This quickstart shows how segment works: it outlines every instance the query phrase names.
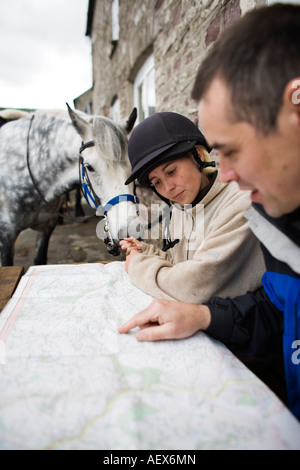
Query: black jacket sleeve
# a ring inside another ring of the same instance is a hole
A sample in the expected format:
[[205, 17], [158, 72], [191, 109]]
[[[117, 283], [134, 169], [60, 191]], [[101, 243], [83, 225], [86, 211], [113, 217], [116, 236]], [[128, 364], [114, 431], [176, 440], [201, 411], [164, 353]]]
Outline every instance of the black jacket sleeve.
[[281, 351], [283, 327], [283, 315], [272, 303], [269, 299], [262, 286], [261, 288], [254, 292], [248, 292], [244, 295], [233, 298], [226, 298], [214, 297], [204, 304], [210, 309], [212, 319], [209, 327], [206, 331], [206, 333], [225, 344], [234, 354], [242, 356], [263, 356], [271, 352], [277, 352]]

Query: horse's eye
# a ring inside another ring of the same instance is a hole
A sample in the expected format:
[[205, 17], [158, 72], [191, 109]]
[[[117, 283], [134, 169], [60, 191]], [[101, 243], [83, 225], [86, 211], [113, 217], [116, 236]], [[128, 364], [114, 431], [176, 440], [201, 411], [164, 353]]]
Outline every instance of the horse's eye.
[[93, 167], [89, 164], [86, 164], [84, 165], [86, 169], [90, 172], [94, 172], [95, 171]]

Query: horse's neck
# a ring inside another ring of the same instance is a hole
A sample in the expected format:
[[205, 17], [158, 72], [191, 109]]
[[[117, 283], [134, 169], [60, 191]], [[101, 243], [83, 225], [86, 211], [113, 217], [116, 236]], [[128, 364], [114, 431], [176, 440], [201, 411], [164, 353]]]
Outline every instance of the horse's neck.
[[[41, 145], [37, 150], [39, 160], [43, 162], [39, 176], [39, 183], [45, 194], [46, 199], [73, 188], [75, 184], [79, 182], [79, 151], [81, 140], [72, 124], [68, 121], [60, 120], [60, 122], [52, 126], [48, 134], [46, 148]], [[31, 162], [34, 164], [34, 157]], [[39, 164], [32, 169], [39, 167]]]

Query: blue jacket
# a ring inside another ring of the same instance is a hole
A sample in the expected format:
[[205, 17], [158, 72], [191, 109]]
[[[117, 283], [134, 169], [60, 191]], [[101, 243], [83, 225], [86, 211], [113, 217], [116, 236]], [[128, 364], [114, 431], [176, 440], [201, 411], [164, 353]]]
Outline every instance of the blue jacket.
[[290, 409], [300, 421], [300, 207], [292, 213], [279, 218], [272, 218], [266, 214], [261, 205], [254, 205], [246, 215], [249, 220], [250, 227], [261, 242], [261, 246], [265, 257], [266, 271], [262, 279], [263, 287], [255, 292], [248, 292], [244, 295], [231, 299], [223, 299], [215, 297], [205, 304], [210, 308], [212, 320], [207, 333], [226, 344], [235, 354], [242, 356], [264, 356], [269, 353], [278, 351], [278, 347], [282, 344], [284, 360], [286, 383]]

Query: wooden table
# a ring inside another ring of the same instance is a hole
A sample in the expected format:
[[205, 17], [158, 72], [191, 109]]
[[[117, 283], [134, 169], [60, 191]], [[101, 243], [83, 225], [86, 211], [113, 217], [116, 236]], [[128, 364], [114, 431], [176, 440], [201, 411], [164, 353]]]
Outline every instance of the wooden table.
[[7, 267], [0, 267], [0, 312], [1, 312], [13, 294], [18, 284], [20, 279], [24, 273], [24, 266], [9, 266]]

